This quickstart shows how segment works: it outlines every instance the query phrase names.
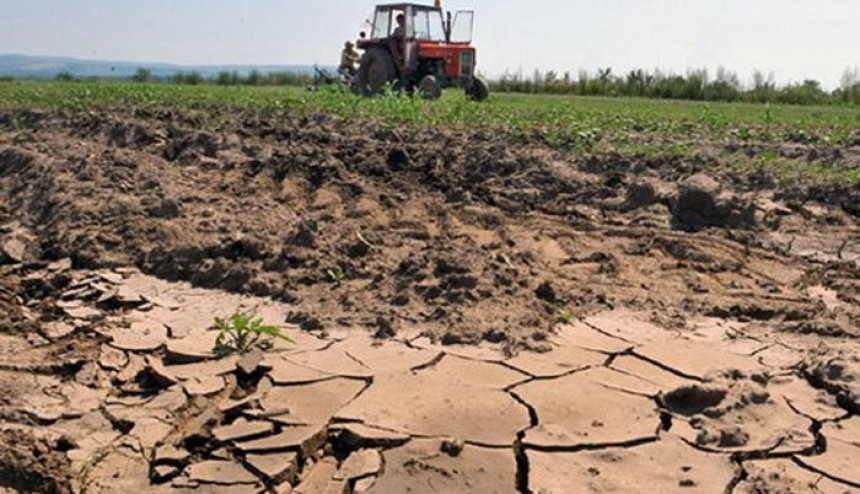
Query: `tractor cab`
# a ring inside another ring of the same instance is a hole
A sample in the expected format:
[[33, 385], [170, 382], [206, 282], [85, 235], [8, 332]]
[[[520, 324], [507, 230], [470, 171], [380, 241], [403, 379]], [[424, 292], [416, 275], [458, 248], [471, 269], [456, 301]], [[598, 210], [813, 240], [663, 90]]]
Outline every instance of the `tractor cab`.
[[474, 12], [466, 10], [457, 12], [453, 19], [450, 12], [444, 13], [441, 7], [413, 4], [390, 4], [377, 6], [373, 17], [370, 40], [379, 40], [386, 39], [394, 35], [397, 25], [396, 19], [400, 15], [405, 16], [406, 38], [416, 41], [444, 43], [456, 43], [467, 44], [471, 42], [473, 26]]
[[366, 95], [378, 94], [388, 82], [411, 92], [417, 89], [424, 97], [433, 98], [440, 96], [442, 88], [460, 85], [474, 99], [485, 100], [488, 92], [486, 83], [475, 76], [476, 50], [471, 46], [474, 15], [473, 11], [463, 10], [453, 15], [449, 12], [444, 12], [438, 2], [434, 5], [407, 3], [378, 5], [373, 15], [370, 35], [361, 32], [358, 48], [366, 50], [360, 65], [357, 81], [359, 92]]

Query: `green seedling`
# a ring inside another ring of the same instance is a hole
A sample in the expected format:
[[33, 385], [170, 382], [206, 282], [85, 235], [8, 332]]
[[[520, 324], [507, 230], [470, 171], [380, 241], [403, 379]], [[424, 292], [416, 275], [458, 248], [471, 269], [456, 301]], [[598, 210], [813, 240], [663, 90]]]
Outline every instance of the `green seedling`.
[[266, 349], [271, 347], [273, 339], [280, 339], [291, 343], [295, 342], [285, 335], [276, 327], [265, 324], [261, 318], [255, 318], [253, 314], [237, 312], [226, 319], [215, 317], [215, 323], [219, 333], [216, 341], [214, 351], [217, 356], [226, 356], [234, 353], [245, 354], [256, 348]]
[[766, 105], [765, 120], [766, 127], [765, 134], [769, 140], [771, 134], [771, 129], [773, 125], [774, 121], [769, 101]]
[[564, 310], [558, 313], [556, 317], [556, 322], [562, 324], [566, 324], [570, 323], [573, 319], [573, 314], [568, 311]]
[[751, 129], [748, 127], [741, 127], [741, 128], [737, 130], [737, 133], [738, 137], [745, 141], [752, 140], [753, 136]]
[[338, 284], [345, 279], [345, 274], [340, 267], [335, 267], [326, 271], [326, 272], [331, 281]]
[[771, 151], [764, 151], [758, 155], [758, 159], [762, 164], [766, 164], [779, 158], [781, 156], [777, 152]]

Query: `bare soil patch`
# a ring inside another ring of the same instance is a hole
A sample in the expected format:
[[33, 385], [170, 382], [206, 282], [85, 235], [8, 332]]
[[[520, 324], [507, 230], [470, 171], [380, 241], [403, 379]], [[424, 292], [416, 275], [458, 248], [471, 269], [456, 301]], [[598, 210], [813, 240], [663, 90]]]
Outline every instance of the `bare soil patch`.
[[[89, 114], [29, 113], [0, 118], [0, 449], [0, 492], [287, 492], [428, 492], [441, 485], [449, 492], [635, 492], [635, 485], [660, 485], [663, 492], [802, 492], [802, 486], [828, 492], [855, 492], [860, 483], [849, 466], [857, 451], [860, 236], [857, 186], [783, 189], [702, 164], [640, 162], [619, 156], [587, 157], [537, 146], [514, 146], [490, 133], [386, 128], [324, 116], [302, 117], [234, 111], [218, 131], [201, 130], [201, 114], [128, 111]], [[250, 308], [297, 340], [253, 358], [214, 358], [212, 319]]]

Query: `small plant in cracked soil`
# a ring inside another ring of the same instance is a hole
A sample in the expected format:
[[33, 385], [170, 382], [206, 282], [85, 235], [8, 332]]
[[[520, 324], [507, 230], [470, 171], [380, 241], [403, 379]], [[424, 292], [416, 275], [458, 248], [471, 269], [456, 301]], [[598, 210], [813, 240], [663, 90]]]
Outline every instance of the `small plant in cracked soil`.
[[271, 347], [273, 338], [293, 343], [295, 342], [282, 333], [277, 327], [266, 325], [261, 318], [255, 318], [253, 314], [237, 312], [226, 319], [216, 317], [215, 322], [219, 332], [214, 349], [215, 354], [221, 357], [235, 353], [243, 354], [249, 352], [255, 348], [265, 349]]
[[561, 324], [569, 324], [573, 319], [573, 314], [566, 310], [561, 310], [556, 316], [556, 323]]
[[326, 273], [330, 281], [335, 284], [340, 284], [344, 280], [346, 276], [342, 268], [338, 267], [334, 267], [334, 268], [326, 270]]

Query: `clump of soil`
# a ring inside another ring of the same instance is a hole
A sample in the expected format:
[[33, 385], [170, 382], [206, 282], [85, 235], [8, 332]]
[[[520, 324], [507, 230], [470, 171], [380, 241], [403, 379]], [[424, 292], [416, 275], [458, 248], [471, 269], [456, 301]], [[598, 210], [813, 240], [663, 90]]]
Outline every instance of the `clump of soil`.
[[720, 183], [707, 175], [700, 173], [690, 176], [681, 183], [680, 190], [674, 209], [674, 220], [679, 227], [692, 230], [699, 230], [709, 226], [736, 228], [748, 228], [755, 225], [755, 208], [750, 201], [742, 199], [732, 192], [723, 189]]
[[683, 386], [668, 393], [662, 397], [663, 404], [671, 411], [685, 415], [693, 415], [718, 406], [727, 395], [727, 390], [721, 387], [695, 384], [688, 386]]
[[0, 486], [34, 494], [71, 494], [71, 476], [68, 469], [69, 463], [63, 451], [69, 447], [60, 440], [38, 439], [29, 433], [13, 429], [0, 431]]
[[860, 414], [860, 356], [849, 348], [845, 350], [826, 351], [815, 353], [802, 363], [802, 369], [811, 383], [820, 388], [828, 391], [836, 395], [840, 406], [855, 414]]
[[[748, 377], [736, 371], [716, 377], [706, 384], [695, 384], [679, 387], [662, 396], [661, 401], [668, 412], [676, 415], [683, 425], [679, 430], [690, 442], [708, 450], [717, 450], [756, 452], [777, 450], [781, 448], [794, 452], [811, 451], [815, 446], [816, 439], [810, 431], [812, 422], [799, 411], [806, 405], [790, 406], [781, 392], [778, 384], [770, 382], [768, 375], [758, 374]], [[798, 386], [805, 388], [808, 384], [801, 381]], [[829, 410], [840, 412], [835, 406]]]

